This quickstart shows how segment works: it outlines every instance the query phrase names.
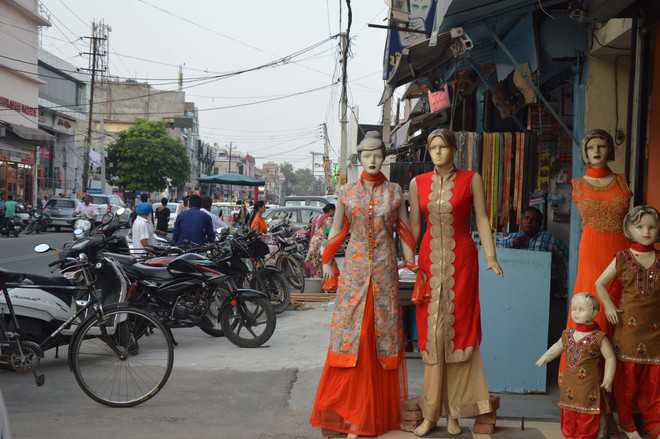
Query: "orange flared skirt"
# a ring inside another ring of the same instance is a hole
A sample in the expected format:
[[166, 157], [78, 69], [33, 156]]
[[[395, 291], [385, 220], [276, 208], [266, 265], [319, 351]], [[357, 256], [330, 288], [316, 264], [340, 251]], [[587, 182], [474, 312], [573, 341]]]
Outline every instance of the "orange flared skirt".
[[343, 433], [361, 436], [377, 436], [400, 428], [400, 402], [406, 395], [405, 358], [400, 362], [398, 369], [384, 370], [378, 360], [375, 339], [374, 307], [372, 286], [370, 283], [368, 292], [360, 338], [357, 365], [347, 368], [329, 366], [327, 360], [321, 376], [310, 420], [312, 426]]

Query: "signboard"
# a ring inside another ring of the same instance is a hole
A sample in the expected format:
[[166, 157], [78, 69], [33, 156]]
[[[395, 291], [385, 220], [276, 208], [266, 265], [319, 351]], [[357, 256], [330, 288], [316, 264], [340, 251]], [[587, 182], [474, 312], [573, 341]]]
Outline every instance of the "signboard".
[[436, 112], [444, 110], [450, 107], [450, 101], [448, 89], [446, 83], [442, 89], [436, 92], [428, 91], [428, 99], [431, 112]]
[[54, 119], [53, 128], [57, 131], [71, 135], [75, 134], [76, 125], [75, 121], [58, 116], [55, 116]]
[[38, 111], [37, 107], [32, 107], [17, 101], [8, 98], [0, 95], [0, 107], [7, 108], [33, 117], [37, 117]]

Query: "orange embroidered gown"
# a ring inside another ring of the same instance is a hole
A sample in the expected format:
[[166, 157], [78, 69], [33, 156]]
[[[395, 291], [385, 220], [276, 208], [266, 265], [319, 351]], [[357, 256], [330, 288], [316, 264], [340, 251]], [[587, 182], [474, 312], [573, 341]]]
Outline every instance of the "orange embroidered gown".
[[406, 380], [402, 330], [398, 290], [398, 272], [393, 234], [397, 227], [399, 209], [404, 199], [399, 185], [385, 181], [375, 186], [372, 193], [360, 181], [343, 186], [338, 192], [338, 197], [345, 208], [345, 221], [350, 222], [350, 238], [339, 283], [331, 327], [330, 345], [309, 422], [315, 427], [362, 436], [375, 436], [400, 428], [400, 400], [406, 397]]
[[[595, 282], [618, 252], [628, 248], [630, 243], [624, 235], [622, 230], [623, 220], [629, 208], [629, 202], [632, 195], [622, 174], [616, 174], [610, 184], [602, 188], [593, 186], [583, 178], [577, 178], [573, 180], [573, 200], [579, 209], [583, 228], [579, 245], [578, 268], [574, 292], [586, 292], [596, 297]], [[601, 330], [611, 335], [605, 313], [602, 303], [596, 320]], [[620, 296], [620, 287], [616, 286], [611, 293], [613, 301], [617, 303]], [[569, 312], [569, 320], [568, 327], [573, 329], [574, 325]]]

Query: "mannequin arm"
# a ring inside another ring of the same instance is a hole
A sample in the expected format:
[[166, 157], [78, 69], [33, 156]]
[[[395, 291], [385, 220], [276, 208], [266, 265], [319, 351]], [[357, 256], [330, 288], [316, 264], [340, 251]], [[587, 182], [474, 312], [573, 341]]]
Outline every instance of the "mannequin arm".
[[616, 359], [615, 355], [614, 350], [611, 343], [606, 336], [604, 337], [601, 344], [601, 353], [605, 359], [604, 376], [601, 386], [604, 389], [608, 392], [612, 392], [612, 384], [614, 379], [616, 367]]
[[616, 325], [618, 322], [618, 311], [612, 301], [606, 288], [616, 275], [616, 260], [614, 258], [596, 281], [595, 286], [598, 296], [604, 305], [607, 319], [611, 324]]
[[410, 183], [409, 191], [410, 213], [410, 227], [413, 238], [415, 243], [419, 242], [419, 238], [421, 226], [421, 222], [419, 200], [417, 191], [416, 180], [412, 179]]
[[476, 217], [476, 224], [484, 251], [488, 267], [488, 269], [493, 271], [499, 276], [503, 276], [503, 271], [498, 262], [497, 263], [495, 245], [489, 221], [486, 212], [485, 199], [483, 185], [483, 180], [479, 174], [475, 173], [472, 180], [471, 187], [473, 195], [474, 205], [474, 209]]
[[402, 202], [399, 210], [399, 218], [398, 233], [401, 241], [403, 254], [405, 262], [411, 266], [415, 265], [415, 258], [416, 242], [411, 234], [408, 222], [406, 204]]
[[559, 357], [563, 351], [564, 347], [563, 344], [562, 339], [560, 339], [553, 345], [537, 360], [536, 364], [539, 368]]

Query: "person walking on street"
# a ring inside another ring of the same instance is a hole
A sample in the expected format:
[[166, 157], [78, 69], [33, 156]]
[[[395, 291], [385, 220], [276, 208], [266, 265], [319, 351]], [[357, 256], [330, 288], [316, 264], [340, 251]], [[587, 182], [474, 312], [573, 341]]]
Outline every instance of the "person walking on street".
[[157, 223], [156, 224], [156, 233], [163, 234], [163, 235], [167, 234], [168, 230], [169, 219], [171, 214], [170, 210], [167, 206], [168, 202], [168, 198], [161, 198], [161, 205], [156, 210], [155, 215]]
[[173, 233], [173, 240], [178, 244], [189, 242], [195, 244], [202, 244], [213, 241], [215, 237], [212, 220], [208, 215], [201, 210], [201, 198], [197, 195], [192, 195], [189, 199], [189, 209], [178, 215], [176, 221]]
[[4, 204], [4, 218], [9, 219], [14, 218], [16, 215], [16, 209], [17, 203], [13, 200], [13, 196], [8, 194], [7, 199], [7, 200]]
[[133, 249], [143, 249], [147, 246], [152, 245], [154, 240], [154, 232], [153, 225], [149, 219], [152, 211], [145, 202], [137, 206], [136, 209], [137, 216], [131, 228], [131, 240]]
[[238, 223], [244, 225], [248, 225], [248, 211], [242, 199], [237, 201], [238, 211]]
[[264, 234], [268, 233], [268, 226], [262, 216], [266, 209], [265, 202], [260, 200], [255, 203], [254, 208], [254, 216], [250, 224], [250, 228], [260, 234]]
[[85, 195], [83, 199], [83, 203], [79, 207], [75, 209], [74, 214], [78, 215], [85, 219], [87, 219], [92, 222], [92, 227], [97, 219], [98, 211], [95, 205], [91, 204], [91, 198], [89, 195]]

